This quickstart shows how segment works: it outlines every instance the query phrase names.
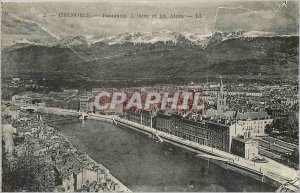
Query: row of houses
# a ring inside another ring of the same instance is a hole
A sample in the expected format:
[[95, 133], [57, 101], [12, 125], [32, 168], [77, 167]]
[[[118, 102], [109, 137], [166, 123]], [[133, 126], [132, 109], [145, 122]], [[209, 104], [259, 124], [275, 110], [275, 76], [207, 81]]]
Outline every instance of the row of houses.
[[103, 191], [122, 191], [119, 183], [114, 181], [106, 168], [92, 160], [87, 154], [76, 149], [60, 132], [53, 128], [43, 124], [42, 120], [39, 116], [35, 117], [24, 117], [17, 120], [14, 123], [16, 130], [15, 138], [23, 139], [23, 144], [16, 146], [16, 153], [20, 154], [25, 152], [40, 160], [49, 171], [47, 174], [46, 178], [52, 176], [54, 183], [54, 185], [50, 191], [70, 192], [81, 191], [86, 192], [90, 191], [94, 192]]
[[146, 111], [137, 111], [125, 110], [124, 118], [130, 121], [136, 122], [179, 137], [204, 145], [212, 147], [227, 152], [235, 153], [235, 154], [246, 158], [251, 159], [258, 156], [258, 142], [252, 139], [252, 133], [250, 129], [246, 129], [235, 121], [230, 121], [226, 119], [215, 119], [199, 120], [185, 117], [185, 118], [180, 115], [173, 113], [157, 112], [154, 117], [153, 113]]

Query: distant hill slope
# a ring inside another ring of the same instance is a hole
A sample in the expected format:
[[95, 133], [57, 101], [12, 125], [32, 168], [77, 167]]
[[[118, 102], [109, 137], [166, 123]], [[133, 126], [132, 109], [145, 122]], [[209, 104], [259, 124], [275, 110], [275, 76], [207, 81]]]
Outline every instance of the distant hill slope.
[[2, 30], [2, 38], [1, 36], [2, 44], [2, 48], [4, 47], [11, 46], [11, 50], [15, 48], [24, 47], [28, 46], [28, 44], [39, 44], [48, 45], [57, 43], [57, 41], [58, 37], [57, 37], [42, 26], [39, 23], [32, 21], [20, 18], [16, 16], [9, 13], [3, 12], [1, 22], [2, 20], [1, 32]]
[[70, 79], [74, 78], [91, 81], [101, 80], [138, 79], [152, 79], [164, 77], [185, 77], [182, 79], [196, 78], [208, 74], [217, 76], [222, 75], [235, 75], [240, 76], [249, 75], [278, 76], [285, 77], [296, 76], [298, 72], [298, 36], [282, 36], [246, 37], [241, 35], [216, 33], [204, 42], [195, 44], [183, 36], [177, 35], [180, 39], [174, 45], [174, 40], [164, 42], [160, 41], [148, 43], [134, 43], [127, 41], [117, 43], [109, 45], [101, 40], [93, 44], [88, 44], [85, 39], [76, 37], [76, 43], [70, 39], [64, 40], [64, 47], [60, 44], [53, 46], [29, 45], [25, 48], [20, 48], [14, 49], [8, 48], [3, 50], [2, 59], [2, 78], [20, 75], [25, 75], [31, 77], [45, 77], [65, 79]]

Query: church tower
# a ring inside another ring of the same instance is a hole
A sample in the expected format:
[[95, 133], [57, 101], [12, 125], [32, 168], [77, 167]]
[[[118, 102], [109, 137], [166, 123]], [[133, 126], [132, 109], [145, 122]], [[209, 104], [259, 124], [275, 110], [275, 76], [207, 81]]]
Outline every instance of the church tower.
[[222, 80], [222, 76], [221, 78], [221, 82], [219, 91], [217, 95], [217, 110], [225, 111], [226, 109], [226, 99], [223, 88], [224, 88]]

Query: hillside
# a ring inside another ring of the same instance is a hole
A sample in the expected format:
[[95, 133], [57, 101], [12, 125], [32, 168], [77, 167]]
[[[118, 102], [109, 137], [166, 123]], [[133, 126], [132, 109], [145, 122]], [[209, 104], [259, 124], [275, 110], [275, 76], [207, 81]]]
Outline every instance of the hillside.
[[298, 36], [276, 36], [254, 37], [246, 37], [239, 34], [220, 34], [215, 34], [201, 44], [195, 44], [184, 36], [176, 35], [176, 44], [170, 40], [147, 43], [134, 43], [130, 41], [126, 41], [110, 44], [100, 41], [90, 44], [86, 43], [86, 39], [76, 37], [76, 43], [69, 38], [64, 40], [64, 44], [59, 44], [55, 46], [27, 45], [27, 47], [14, 49], [8, 48], [3, 50], [2, 65], [2, 77], [23, 76], [36, 78], [41, 76], [49, 78], [61, 79], [65, 81], [72, 80], [79, 80], [91, 82], [103, 81], [134, 80], [138, 79], [145, 80], [160, 80], [162, 84], [166, 79], [181, 80], [178, 82], [184, 82], [192, 80], [208, 75], [213, 76], [227, 75], [228, 76], [250, 76], [254, 75], [266, 77], [271, 76], [277, 76], [282, 78], [289, 77], [296, 77], [298, 72]]
[[11, 14], [12, 13], [3, 12], [1, 16], [2, 16], [1, 23], [2, 21], [1, 32], [1, 37], [2, 43], [1, 41], [2, 50], [4, 46], [5, 47], [11, 46], [13, 48], [10, 48], [10, 49], [22, 47], [27, 46], [26, 43], [33, 44], [39, 44], [48, 45], [57, 43], [57, 38], [38, 23], [29, 20], [23, 19]]

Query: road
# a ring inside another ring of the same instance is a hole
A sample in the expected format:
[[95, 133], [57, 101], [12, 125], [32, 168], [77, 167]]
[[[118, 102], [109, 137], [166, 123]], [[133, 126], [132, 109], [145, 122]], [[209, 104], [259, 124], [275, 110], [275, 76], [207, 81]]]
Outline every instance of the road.
[[120, 118], [116, 120], [142, 129], [146, 131], [151, 132], [154, 134], [157, 132], [157, 133], [160, 137], [165, 138], [171, 139], [187, 145], [198, 149], [206, 152], [210, 152], [217, 156], [233, 160], [235, 164], [260, 172], [269, 177], [279, 182], [284, 183], [287, 181], [289, 181], [293, 180], [298, 176], [297, 171], [282, 164], [273, 160], [266, 158], [269, 161], [266, 163], [254, 163], [254, 162], [223, 151], [207, 146], [196, 143], [191, 141], [185, 140], [181, 138], [164, 132], [158, 131], [155, 129], [122, 119], [120, 119]]

